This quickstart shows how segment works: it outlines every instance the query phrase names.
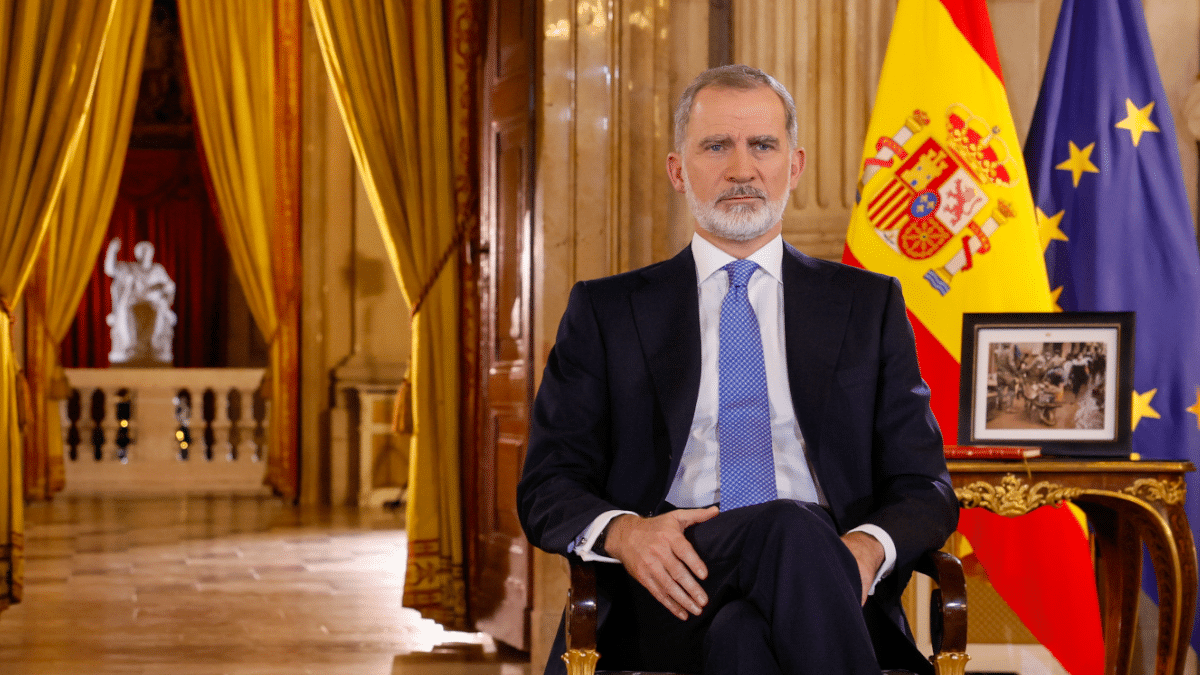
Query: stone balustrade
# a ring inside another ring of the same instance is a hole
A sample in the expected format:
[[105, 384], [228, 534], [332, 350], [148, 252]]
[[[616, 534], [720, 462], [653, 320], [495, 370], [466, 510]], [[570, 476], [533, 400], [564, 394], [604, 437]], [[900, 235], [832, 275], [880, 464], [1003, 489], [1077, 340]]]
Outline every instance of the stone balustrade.
[[147, 493], [186, 492], [263, 493], [267, 429], [267, 402], [257, 396], [264, 369], [206, 368], [109, 368], [105, 369], [66, 369], [73, 393], [61, 405], [66, 461], [66, 491], [73, 493]]

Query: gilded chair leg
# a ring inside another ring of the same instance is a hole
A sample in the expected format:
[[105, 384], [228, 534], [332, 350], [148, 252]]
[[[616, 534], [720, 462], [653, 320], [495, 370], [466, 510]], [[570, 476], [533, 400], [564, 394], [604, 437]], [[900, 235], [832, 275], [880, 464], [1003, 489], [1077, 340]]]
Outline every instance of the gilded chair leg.
[[599, 655], [595, 650], [576, 650], [569, 650], [561, 656], [567, 666], [567, 675], [594, 675], [596, 668]]
[[970, 658], [966, 653], [960, 652], [944, 652], [931, 657], [930, 660], [933, 664], [936, 675], [964, 675], [966, 671], [966, 665]]

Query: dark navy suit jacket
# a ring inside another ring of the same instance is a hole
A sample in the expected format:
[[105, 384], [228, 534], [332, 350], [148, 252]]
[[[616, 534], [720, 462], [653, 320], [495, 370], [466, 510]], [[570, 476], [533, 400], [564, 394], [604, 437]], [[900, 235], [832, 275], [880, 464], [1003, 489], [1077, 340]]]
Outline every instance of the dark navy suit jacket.
[[[782, 267], [787, 371], [794, 409], [817, 480], [840, 533], [864, 523], [875, 523], [891, 535], [897, 550], [896, 569], [880, 583], [865, 610], [882, 665], [889, 667], [888, 651], [903, 651], [894, 667], [929, 667], [912, 646], [898, 600], [922, 551], [941, 546], [956, 526], [958, 510], [944, 460], [941, 435], [929, 406], [929, 391], [920, 376], [913, 335], [898, 282], [890, 277], [806, 256], [785, 244]], [[601, 513], [617, 508], [651, 516], [672, 508], [664, 501], [680, 460], [694, 415], [700, 382], [701, 346], [695, 264], [689, 247], [670, 260], [630, 272], [574, 285], [534, 403], [526, 461], [518, 490], [518, 509], [525, 532], [534, 546], [567, 556], [570, 543]], [[623, 572], [618, 565], [603, 565], [599, 580], [601, 623], [609, 619], [608, 579]]]

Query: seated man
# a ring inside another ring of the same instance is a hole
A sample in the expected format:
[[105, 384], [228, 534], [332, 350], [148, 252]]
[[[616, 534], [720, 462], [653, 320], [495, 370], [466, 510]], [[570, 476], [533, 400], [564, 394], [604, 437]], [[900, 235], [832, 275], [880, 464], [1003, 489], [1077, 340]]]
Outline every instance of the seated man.
[[[599, 561], [598, 582], [600, 668], [701, 673], [878, 674], [881, 667], [932, 671], [912, 642], [898, 599], [921, 552], [942, 545], [956, 525], [958, 511], [899, 286], [895, 279], [805, 256], [781, 241], [782, 212], [804, 166], [793, 99], [776, 79], [743, 65], [705, 71], [685, 91], [675, 113], [675, 149], [666, 159], [674, 189], [686, 195], [696, 224], [692, 244], [672, 259], [635, 271], [574, 286], [535, 403], [517, 509], [530, 542], [547, 551]], [[546, 672], [563, 672], [561, 629]]]

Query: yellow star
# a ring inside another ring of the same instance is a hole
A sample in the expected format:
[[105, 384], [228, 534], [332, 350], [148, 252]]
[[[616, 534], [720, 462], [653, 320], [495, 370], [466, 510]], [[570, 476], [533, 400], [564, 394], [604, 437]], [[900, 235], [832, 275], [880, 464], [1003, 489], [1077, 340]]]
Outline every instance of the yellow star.
[[1057, 165], [1056, 169], [1072, 171], [1074, 188], [1078, 186], [1082, 173], [1087, 172], [1099, 173], [1099, 169], [1090, 160], [1090, 155], [1094, 149], [1095, 141], [1081, 150], [1076, 145], [1073, 141], [1069, 141], [1070, 158]]
[[1196, 391], [1197, 393], [1197, 399], [1196, 403], [1192, 406], [1186, 409], [1189, 412], [1197, 416], [1197, 425], [1200, 429], [1200, 387], [1197, 387]]
[[1066, 211], [1060, 211], [1053, 216], [1047, 216], [1040, 208], [1036, 208], [1036, 216], [1043, 252], [1047, 249], [1052, 240], [1070, 241], [1060, 228], [1060, 224]]
[[1052, 290], [1051, 295], [1052, 306], [1053, 311], [1058, 312], [1064, 311], [1059, 304], [1059, 299], [1063, 291], [1064, 286], [1060, 286]]
[[1134, 391], [1133, 409], [1132, 416], [1132, 430], [1135, 430], [1139, 422], [1143, 417], [1155, 419], [1160, 419], [1161, 417], [1159, 413], [1151, 407], [1150, 403], [1152, 399], [1157, 392], [1157, 387], [1144, 394]]
[[1126, 103], [1127, 117], [1114, 125], [1117, 128], [1130, 130], [1133, 144], [1137, 147], [1144, 132], [1159, 132], [1159, 129], [1149, 118], [1156, 102], [1152, 101], [1143, 108], [1138, 109], [1131, 100], [1127, 98]]

